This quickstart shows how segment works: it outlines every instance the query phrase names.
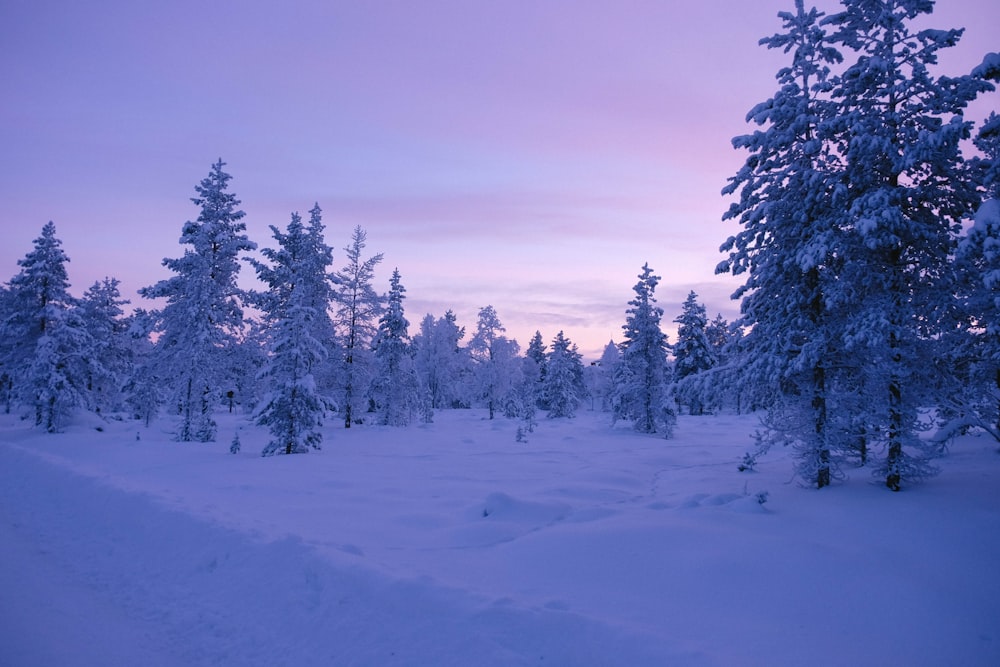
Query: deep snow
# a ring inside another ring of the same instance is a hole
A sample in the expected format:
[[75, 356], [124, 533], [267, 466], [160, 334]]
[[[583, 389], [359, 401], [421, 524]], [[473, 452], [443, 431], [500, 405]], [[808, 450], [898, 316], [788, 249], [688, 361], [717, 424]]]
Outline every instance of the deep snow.
[[[525, 444], [514, 441], [517, 424], [473, 410], [439, 412], [433, 424], [403, 428], [327, 426], [323, 452], [261, 459], [268, 434], [238, 417], [221, 414], [219, 443], [172, 442], [169, 419], [144, 427], [85, 418], [62, 434], [46, 436], [10, 415], [0, 419], [0, 665], [687, 665], [1000, 664], [1000, 455], [989, 437], [966, 436], [954, 443], [938, 477], [894, 495], [873, 481], [867, 470], [850, 470], [847, 482], [819, 492], [793, 482], [787, 452], [775, 451], [751, 474], [736, 471], [757, 422], [754, 416], [681, 417], [674, 440], [638, 435], [624, 426], [610, 427], [606, 415], [584, 411], [574, 420], [543, 420]], [[234, 457], [227, 449], [237, 429], [244, 449]]]

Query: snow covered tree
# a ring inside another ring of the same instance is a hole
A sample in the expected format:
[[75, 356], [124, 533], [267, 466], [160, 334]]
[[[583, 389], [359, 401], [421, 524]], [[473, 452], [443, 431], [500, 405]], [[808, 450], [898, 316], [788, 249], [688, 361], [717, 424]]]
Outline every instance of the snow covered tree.
[[630, 307], [626, 312], [626, 322], [623, 326], [624, 339], [621, 345], [622, 357], [613, 373], [612, 413], [615, 420], [624, 419], [631, 420], [636, 430], [645, 433], [660, 433], [670, 438], [677, 420], [668, 391], [667, 337], [661, 328], [662, 309], [656, 305], [655, 289], [660, 279], [646, 263], [634, 288], [635, 297], [628, 302]]
[[91, 368], [90, 361], [92, 342], [81, 320], [77, 300], [70, 295], [66, 264], [70, 260], [62, 249], [53, 222], [44, 226], [31, 251], [18, 263], [22, 270], [10, 280], [4, 299], [4, 319], [0, 328], [0, 364], [10, 391], [20, 403], [34, 410], [36, 424], [51, 432], [60, 430], [73, 408], [88, 405], [87, 382]]
[[682, 313], [673, 321], [678, 324], [677, 339], [673, 346], [674, 360], [674, 380], [677, 386], [678, 403], [687, 402], [690, 414], [703, 414], [705, 401], [694, 387], [683, 383], [684, 379], [712, 368], [718, 362], [707, 335], [707, 317], [704, 305], [697, 302], [697, 294], [691, 290], [682, 307]]
[[547, 372], [542, 382], [542, 390], [549, 413], [549, 417], [558, 418], [575, 416], [575, 412], [588, 393], [584, 384], [582, 357], [574, 344], [560, 331], [553, 340], [551, 348], [546, 357]]
[[308, 291], [311, 296], [308, 305], [314, 309], [315, 315], [313, 322], [313, 337], [320, 342], [327, 351], [327, 356], [314, 370], [318, 390], [326, 400], [334, 400], [338, 383], [339, 364], [338, 363], [336, 330], [330, 312], [335, 302], [335, 286], [333, 270], [333, 249], [325, 242], [325, 226], [322, 220], [322, 210], [317, 202], [309, 212], [310, 216], [306, 226], [307, 240], [310, 248], [309, 257], [309, 266], [303, 271], [303, 277], [310, 285]]
[[911, 25], [934, 8], [929, 0], [843, 0], [844, 10], [825, 19], [832, 30], [830, 42], [853, 51], [857, 59], [832, 81], [831, 99], [836, 103], [836, 118], [830, 128], [836, 154], [843, 158], [845, 191], [839, 209], [847, 213], [842, 225], [849, 234], [849, 261], [839, 275], [841, 282], [852, 289], [851, 344], [869, 359], [868, 375], [879, 381], [868, 385], [877, 399], [864, 402], [868, 421], [885, 437], [886, 455], [879, 471], [890, 490], [899, 490], [903, 481], [929, 475], [928, 452], [917, 434], [921, 428], [917, 408], [939, 399], [932, 393], [935, 380], [927, 375], [941, 321], [955, 290], [951, 267], [961, 220], [973, 213], [981, 200], [960, 144], [971, 136], [972, 123], [962, 117], [964, 107], [990, 86], [979, 78], [933, 76], [930, 68], [937, 63], [939, 51], [956, 45], [963, 30], [914, 30]]
[[516, 342], [503, 335], [506, 330], [493, 307], [488, 305], [480, 309], [477, 321], [477, 330], [468, 344], [474, 363], [473, 379], [475, 384], [474, 391], [476, 397], [484, 403], [488, 410], [490, 419], [494, 418], [496, 410], [501, 408], [505, 399], [514, 387], [518, 369], [514, 364], [520, 348]]
[[157, 316], [143, 309], [137, 308], [128, 319], [127, 334], [133, 360], [132, 372], [123, 387], [124, 401], [135, 419], [142, 420], [147, 428], [157, 415], [163, 400], [163, 390], [154, 373], [150, 360], [154, 346], [149, 336], [155, 329]]
[[87, 290], [79, 304], [83, 324], [91, 341], [91, 349], [87, 359], [88, 375], [86, 385], [95, 411], [116, 410], [122, 407], [124, 397], [122, 391], [132, 376], [134, 362], [133, 343], [129, 334], [130, 324], [121, 307], [130, 303], [122, 298], [119, 289], [120, 282], [116, 279], [107, 277], [102, 281], [97, 281]]
[[730, 326], [719, 312], [714, 319], [705, 326], [705, 334], [717, 363], [722, 363], [725, 359], [725, 351], [731, 339]]
[[[958, 382], [953, 391], [954, 401], [945, 414], [952, 420], [944, 429], [948, 436], [961, 428], [972, 426], [984, 429], [1000, 441], [1000, 116], [992, 112], [979, 130], [975, 143], [982, 154], [970, 160], [984, 189], [984, 200], [976, 212], [973, 223], [960, 243], [957, 262], [962, 280], [963, 321], [951, 339], [953, 349], [948, 361], [959, 369]], [[988, 55], [973, 74], [985, 79], [1000, 81], [1000, 54], [994, 53]]]
[[334, 323], [338, 330], [342, 344], [343, 352], [341, 376], [341, 406], [346, 428], [350, 428], [353, 421], [359, 419], [367, 401], [365, 391], [371, 380], [373, 363], [370, 346], [376, 332], [377, 323], [383, 309], [384, 299], [374, 291], [373, 284], [375, 267], [383, 260], [382, 252], [363, 260], [362, 254], [366, 245], [367, 233], [358, 225], [353, 232], [351, 244], [345, 248], [347, 262], [344, 268], [334, 274], [335, 291], [334, 300], [337, 306]]
[[303, 453], [312, 448], [321, 449], [322, 437], [321, 427], [327, 404], [317, 391], [314, 372], [326, 356], [326, 350], [316, 335], [321, 330], [315, 323], [320, 317], [316, 306], [324, 307], [324, 295], [329, 295], [329, 286], [322, 277], [326, 274], [316, 268], [324, 266], [324, 250], [315, 245], [297, 213], [293, 213], [285, 233], [271, 225], [272, 234], [277, 244], [277, 248], [264, 248], [261, 253], [269, 263], [250, 260], [260, 278], [269, 288], [268, 292], [254, 294], [254, 301], [264, 309], [270, 340], [268, 361], [261, 374], [269, 389], [256, 413], [256, 423], [269, 427], [272, 437], [262, 455]]
[[190, 200], [201, 209], [198, 218], [183, 225], [180, 243], [188, 247], [180, 258], [165, 258], [162, 264], [176, 275], [139, 291], [145, 298], [166, 300], [166, 305], [157, 313], [156, 342], [147, 371], [156, 381], [165, 383], [170, 404], [182, 418], [177, 438], [182, 441], [209, 441], [215, 439], [216, 425], [211, 412], [223, 393], [227, 371], [224, 365], [226, 348], [234, 344], [243, 325], [242, 293], [237, 284], [240, 254], [257, 248], [245, 235], [244, 212], [238, 209], [240, 201], [227, 190], [231, 176], [222, 170], [225, 164], [220, 159], [196, 188], [197, 196]]
[[540, 331], [536, 331], [529, 343], [524, 355], [533, 361], [535, 365], [530, 371], [535, 378], [537, 385], [535, 393], [538, 399], [540, 408], [545, 410], [549, 409], [545, 392], [543, 388], [547, 371], [547, 348], [544, 342]]
[[600, 359], [593, 363], [585, 369], [587, 382], [588, 392], [592, 398], [599, 402], [595, 408], [605, 412], [610, 411], [613, 391], [612, 375], [621, 358], [621, 353], [618, 345], [612, 340], [605, 346]]
[[839, 261], [844, 252], [834, 195], [839, 192], [840, 163], [824, 133], [836, 110], [828, 97], [832, 65], [842, 62], [841, 54], [827, 43], [817, 9], [805, 10], [802, 0], [796, 0], [796, 11], [779, 13], [785, 31], [761, 40], [761, 44], [791, 53], [791, 64], [777, 72], [779, 89], [772, 98], [752, 108], [746, 119], [766, 128], [733, 140], [734, 147], [750, 151], [750, 158], [722, 192], [729, 194], [739, 191], [739, 201], [731, 205], [724, 219], [738, 219], [744, 230], [726, 241], [721, 250], [730, 254], [716, 271], [749, 275], [733, 297], [742, 299], [742, 319], [737, 323], [749, 332], [740, 347], [740, 371], [734, 380], [740, 384], [765, 389], [771, 394], [763, 399], [769, 408], [767, 440], [794, 444], [798, 451], [798, 471], [804, 480], [821, 488], [829, 484], [833, 473], [827, 400], [829, 372], [842, 335], [829, 311], [835, 297]]
[[413, 339], [415, 369], [424, 392], [428, 395], [431, 409], [451, 408], [469, 405], [463, 402], [462, 385], [470, 371], [470, 358], [466, 349], [460, 345], [466, 330], [457, 324], [457, 318], [449, 309], [444, 315], [436, 320], [429, 313], [421, 323], [420, 332]]
[[405, 292], [398, 269], [394, 269], [391, 279], [386, 308], [380, 319], [374, 342], [375, 376], [370, 390], [379, 422], [384, 425], [397, 426], [407, 426], [423, 401], [410, 350], [408, 328], [409, 324], [404, 315], [403, 301]]

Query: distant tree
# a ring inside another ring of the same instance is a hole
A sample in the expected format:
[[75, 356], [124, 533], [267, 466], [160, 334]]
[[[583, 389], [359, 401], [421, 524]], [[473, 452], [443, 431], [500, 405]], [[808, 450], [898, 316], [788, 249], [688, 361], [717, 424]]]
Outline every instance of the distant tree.
[[682, 307], [682, 313], [673, 321], [678, 324], [677, 339], [673, 346], [674, 360], [674, 379], [677, 389], [678, 403], [687, 402], [690, 414], [703, 414], [705, 400], [697, 386], [683, 382], [686, 378], [708, 370], [717, 364], [715, 352], [708, 338], [707, 331], [708, 322], [704, 305], [697, 302], [697, 294], [691, 290]]
[[251, 260], [259, 278], [270, 288], [267, 292], [254, 294], [254, 301], [263, 308], [270, 337], [269, 356], [261, 374], [270, 388], [255, 415], [257, 424], [269, 427], [272, 437], [262, 455], [303, 453], [312, 448], [321, 449], [322, 437], [321, 427], [327, 405], [317, 390], [314, 371], [326, 356], [326, 350], [316, 336], [318, 312], [314, 304], [323, 305], [322, 295], [330, 292], [323, 280], [316, 280], [315, 267], [323, 261], [315, 256], [324, 252], [314, 245], [298, 214], [294, 212], [285, 232], [272, 225], [271, 230], [278, 247], [261, 250], [268, 263]]
[[154, 346], [150, 337], [156, 326], [156, 315], [137, 307], [128, 319], [127, 334], [133, 362], [131, 375], [123, 387], [124, 401], [134, 418], [143, 421], [147, 428], [157, 415], [164, 400], [164, 393], [160, 382], [155, 373], [154, 366], [150, 362]]
[[376, 332], [377, 323], [383, 309], [384, 299], [375, 292], [373, 285], [375, 267], [383, 260], [382, 252], [363, 260], [362, 254], [366, 246], [367, 234], [361, 227], [357, 226], [354, 230], [351, 244], [345, 248], [347, 264], [342, 269], [334, 274], [335, 289], [334, 300], [337, 306], [334, 322], [342, 342], [341, 407], [346, 429], [365, 410], [367, 399], [364, 392], [371, 380], [372, 368], [371, 343]]
[[436, 320], [429, 314], [422, 320], [419, 334], [413, 337], [414, 364], [418, 379], [429, 398], [431, 410], [463, 406], [462, 385], [470, 371], [471, 360], [467, 350], [460, 345], [465, 333], [464, 327], [458, 326], [456, 315], [449, 309], [444, 315]]
[[613, 392], [612, 375], [621, 358], [621, 352], [617, 344], [612, 340], [605, 346], [600, 359], [587, 368], [588, 392], [593, 399], [599, 401], [597, 409], [605, 412], [610, 411]]
[[119, 410], [123, 405], [124, 397], [123, 390], [132, 376], [135, 361], [132, 340], [129, 334], [130, 324], [121, 307], [131, 302], [121, 298], [118, 279], [106, 277], [103, 281], [96, 282], [87, 290], [79, 304], [81, 317], [90, 340], [91, 349], [87, 361], [88, 376], [86, 384], [92, 405], [99, 412], [107, 410]]
[[725, 360], [725, 350], [731, 339], [731, 335], [729, 323], [718, 313], [712, 321], [708, 322], [705, 328], [705, 334], [717, 363], [723, 363]]
[[542, 384], [543, 392], [549, 411], [549, 416], [554, 418], [573, 417], [578, 407], [588, 394], [584, 384], [582, 359], [574, 344], [560, 331], [553, 340], [551, 348], [547, 355], [547, 373]]
[[242, 292], [237, 285], [240, 254], [257, 248], [245, 235], [244, 212], [238, 209], [240, 201], [227, 190], [231, 176], [222, 170], [225, 164], [220, 159], [196, 188], [197, 196], [191, 201], [201, 209], [197, 220], [183, 225], [180, 243], [189, 247], [180, 258], [163, 260], [163, 265], [173, 272], [174, 276], [138, 291], [143, 297], [166, 299], [166, 305], [159, 311], [155, 330], [156, 342], [150, 361], [149, 374], [167, 385], [167, 398], [182, 418], [177, 438], [182, 441], [209, 441], [215, 439], [216, 427], [212, 411], [224, 393], [227, 371], [224, 365], [227, 348], [235, 343], [243, 325]]
[[636, 430], [645, 433], [661, 433], [668, 438], [672, 436], [676, 418], [668, 391], [667, 338], [660, 325], [663, 310], [656, 305], [654, 293], [660, 278], [654, 275], [651, 268], [645, 264], [633, 289], [636, 296], [628, 302], [630, 307], [626, 312], [626, 322], [623, 326], [624, 339], [620, 346], [623, 355], [613, 374], [614, 392], [611, 400], [614, 420], [625, 419], [632, 421]]
[[496, 410], [501, 408], [505, 399], [514, 387], [518, 369], [514, 364], [520, 348], [516, 342], [503, 335], [506, 330], [492, 306], [484, 306], [479, 312], [476, 331], [469, 343], [469, 350], [474, 362], [475, 396], [487, 406], [490, 420], [494, 418]]
[[540, 331], [536, 331], [529, 343], [524, 355], [534, 362], [534, 366], [529, 368], [528, 372], [532, 374], [537, 385], [534, 393], [537, 397], [538, 405], [541, 409], [548, 410], [547, 396], [543, 388], [545, 381], [547, 370], [547, 348], [544, 342]]
[[409, 324], [404, 314], [403, 300], [405, 292], [398, 269], [394, 269], [391, 279], [386, 308], [381, 317], [374, 342], [375, 376], [370, 389], [379, 423], [392, 426], [404, 426], [410, 423], [415, 413], [420, 409], [423, 398], [411, 354], [408, 328]]

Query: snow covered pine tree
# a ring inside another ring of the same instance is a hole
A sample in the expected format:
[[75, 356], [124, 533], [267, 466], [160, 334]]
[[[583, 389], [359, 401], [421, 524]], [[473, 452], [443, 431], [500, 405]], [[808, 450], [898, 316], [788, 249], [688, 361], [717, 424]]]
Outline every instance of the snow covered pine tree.
[[324, 251], [313, 244], [297, 213], [293, 213], [285, 233], [272, 225], [270, 230], [279, 247], [262, 249], [261, 253], [270, 264], [251, 259], [259, 277], [269, 288], [268, 292], [254, 294], [254, 300], [264, 311], [269, 333], [269, 357], [261, 376], [267, 383], [268, 391], [255, 416], [257, 424], [269, 427], [272, 438], [263, 450], [262, 455], [305, 453], [311, 448], [320, 449], [322, 441], [321, 425], [327, 406], [317, 391], [313, 372], [326, 357], [326, 350], [316, 336], [318, 313], [314, 304], [323, 304], [323, 294], [329, 292], [329, 286], [317, 278], [316, 267], [323, 264]]
[[645, 433], [661, 433], [667, 438], [671, 437], [676, 423], [676, 415], [670, 403], [667, 354], [669, 347], [666, 334], [661, 329], [662, 308], [657, 306], [654, 294], [660, 279], [646, 263], [633, 290], [636, 296], [628, 302], [631, 307], [626, 311], [626, 322], [623, 326], [624, 339], [621, 345], [622, 357], [613, 374], [613, 389], [612, 410], [614, 420], [625, 419], [631, 420], [636, 430]]
[[165, 298], [167, 304], [157, 312], [156, 343], [149, 359], [148, 379], [167, 385], [170, 406], [176, 406], [181, 418], [178, 439], [182, 441], [210, 441], [215, 439], [216, 427], [212, 412], [224, 389], [226, 350], [235, 343], [243, 325], [242, 292], [236, 284], [240, 253], [257, 248], [245, 235], [244, 212], [238, 209], [240, 202], [233, 194], [226, 192], [231, 176], [222, 170], [225, 165], [220, 159], [196, 188], [197, 195], [191, 201], [201, 209], [197, 220], [183, 224], [180, 243], [191, 247], [180, 258], [163, 260], [163, 265], [177, 275], [139, 290], [140, 295], [150, 299]]

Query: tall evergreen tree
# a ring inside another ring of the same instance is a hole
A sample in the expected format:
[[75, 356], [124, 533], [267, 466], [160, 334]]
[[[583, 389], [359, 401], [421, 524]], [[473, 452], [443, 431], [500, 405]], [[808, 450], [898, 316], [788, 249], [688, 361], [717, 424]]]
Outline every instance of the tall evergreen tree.
[[353, 232], [351, 244], [345, 248], [347, 264], [334, 275], [335, 289], [334, 299], [337, 306], [334, 322], [341, 339], [343, 352], [341, 378], [341, 406], [346, 428], [350, 428], [353, 421], [359, 419], [367, 400], [365, 393], [372, 376], [371, 343], [375, 334], [378, 320], [384, 307], [384, 299], [375, 292], [373, 285], [375, 267], [383, 260], [383, 254], [379, 253], [366, 259], [361, 256], [366, 246], [367, 233], [358, 225]]
[[838, 108], [832, 130], [835, 152], [844, 158], [844, 227], [849, 233], [850, 259], [839, 279], [853, 289], [852, 343], [870, 358], [869, 385], [878, 400], [866, 401], [868, 420], [885, 435], [886, 455], [879, 471], [889, 489], [898, 490], [905, 479], [916, 479], [931, 472], [919, 431], [918, 407], [940, 399], [930, 391], [937, 382], [925, 374], [933, 357], [933, 342], [940, 333], [942, 314], [948, 310], [955, 288], [950, 267], [962, 219], [973, 213], [981, 198], [962, 155], [961, 142], [970, 137], [972, 124], [961, 115], [969, 102], [990, 86], [973, 76], [951, 78], [931, 74], [940, 50], [956, 45], [963, 30], [914, 30], [913, 23], [934, 8], [930, 0], [843, 0], [844, 10], [826, 19], [833, 31], [829, 41], [852, 51], [856, 59], [834, 80], [831, 95]]
[[804, 480], [821, 488], [828, 485], [834, 472], [827, 399], [830, 369], [842, 346], [835, 318], [828, 312], [836, 297], [838, 260], [844, 253], [834, 199], [839, 187], [839, 162], [824, 134], [836, 111], [828, 96], [832, 66], [842, 61], [840, 53], [827, 43], [817, 9], [805, 10], [802, 0], [796, 0], [795, 12], [779, 13], [785, 31], [761, 40], [761, 44], [791, 53], [791, 64], [777, 72], [779, 89], [772, 98], [752, 109], [746, 119], [767, 128], [733, 139], [734, 147], [747, 149], [751, 155], [723, 192], [741, 195], [723, 218], [738, 220], [745, 228], [721, 247], [730, 257], [718, 266], [717, 272], [747, 273], [746, 283], [733, 295], [743, 299], [740, 326], [750, 331], [741, 346], [739, 384], [767, 388], [771, 395], [761, 398], [770, 409], [768, 441], [795, 443], [798, 451], [798, 472]]
[[225, 165], [220, 159], [196, 188], [197, 196], [190, 200], [201, 209], [198, 218], [183, 225], [180, 243], [188, 247], [180, 258], [165, 258], [162, 264], [176, 275], [138, 291], [145, 298], [166, 300], [166, 304], [160, 311], [155, 332], [158, 336], [150, 361], [149, 377], [154, 381], [167, 384], [171, 406], [176, 406], [182, 419], [177, 438], [182, 441], [214, 441], [216, 426], [211, 412], [225, 391], [224, 380], [228, 373], [224, 365], [227, 348], [235, 343], [243, 325], [242, 293], [237, 284], [240, 254], [257, 248], [245, 235], [244, 211], [238, 209], [240, 202], [234, 194], [227, 192], [231, 176], [222, 170]]
[[632, 420], [635, 430], [645, 433], [661, 433], [666, 437], [671, 437], [676, 423], [676, 417], [668, 391], [667, 337], [661, 328], [662, 308], [657, 306], [654, 294], [660, 279], [646, 263], [633, 290], [636, 296], [628, 302], [630, 307], [626, 312], [626, 322], [623, 326], [624, 339], [621, 345], [622, 357], [614, 372], [613, 416], [615, 420], [624, 419]]
[[322, 440], [322, 421], [327, 405], [317, 390], [314, 371], [326, 355], [326, 350], [316, 336], [318, 313], [315, 304], [323, 305], [322, 295], [328, 288], [323, 282], [316, 280], [316, 265], [322, 265], [323, 250], [314, 245], [298, 214], [294, 212], [285, 233], [271, 225], [272, 235], [279, 245], [275, 248], [266, 248], [261, 252], [270, 264], [252, 260], [259, 277], [270, 288], [268, 292], [256, 295], [256, 302], [264, 307], [270, 338], [270, 355], [261, 376], [269, 383], [269, 391], [256, 412], [256, 422], [269, 427], [272, 437], [262, 455], [304, 453], [311, 448], [320, 449]]
[[371, 394], [379, 422], [384, 425], [404, 426], [409, 424], [414, 414], [421, 406], [422, 397], [411, 354], [408, 330], [409, 323], [404, 314], [403, 300], [405, 292], [398, 269], [394, 269], [391, 279], [386, 308], [380, 319], [374, 342], [375, 374], [371, 389]]
[[325, 227], [320, 206], [317, 202], [309, 212], [309, 218], [306, 228], [308, 243], [310, 247], [309, 258], [309, 265], [304, 272], [304, 279], [311, 285], [308, 291], [311, 296], [309, 304], [315, 311], [312, 336], [322, 343], [327, 353], [326, 358], [314, 370], [318, 390], [328, 400], [335, 400], [339, 371], [336, 330], [331, 314], [331, 309], [336, 302], [336, 293], [333, 269], [333, 250], [325, 241]]

